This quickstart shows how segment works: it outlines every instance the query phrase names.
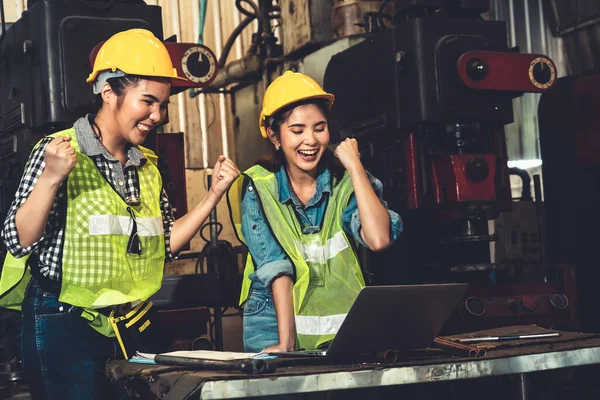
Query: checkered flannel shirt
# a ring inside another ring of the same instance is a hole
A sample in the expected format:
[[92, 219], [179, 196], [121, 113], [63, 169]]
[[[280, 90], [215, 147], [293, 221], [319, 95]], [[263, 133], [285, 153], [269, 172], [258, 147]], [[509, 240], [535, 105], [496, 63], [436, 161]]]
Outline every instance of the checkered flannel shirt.
[[[45, 148], [52, 138], [46, 136], [32, 151], [12, 204], [8, 212], [4, 227], [1, 235], [8, 250], [16, 259], [36, 251], [39, 256], [40, 273], [46, 278], [60, 282], [61, 274], [62, 246], [64, 239], [64, 229], [66, 206], [66, 186], [63, 181], [50, 212], [45, 230], [41, 238], [30, 246], [25, 248], [20, 246], [16, 224], [16, 214], [19, 207], [25, 202], [45, 167]], [[97, 138], [89, 122], [93, 116], [89, 115], [80, 119], [74, 125], [78, 143], [82, 152], [92, 158], [99, 170], [119, 195], [125, 199], [132, 198], [140, 198], [139, 182], [137, 167], [143, 165], [147, 160], [138, 148], [130, 147], [128, 151], [128, 160], [125, 166], [109, 153]], [[166, 193], [163, 188], [160, 207], [162, 212], [165, 242], [166, 262], [176, 258], [171, 252], [169, 239], [174, 221], [173, 211]]]

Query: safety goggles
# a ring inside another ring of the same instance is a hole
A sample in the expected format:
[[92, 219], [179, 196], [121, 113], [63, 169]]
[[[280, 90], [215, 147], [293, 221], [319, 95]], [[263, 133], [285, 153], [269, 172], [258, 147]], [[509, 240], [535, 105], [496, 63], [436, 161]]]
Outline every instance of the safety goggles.
[[129, 212], [132, 219], [132, 230], [128, 241], [126, 254], [130, 254], [141, 255], [142, 252], [141, 245], [139, 238], [136, 218], [131, 208], [127, 207], [128, 212]]

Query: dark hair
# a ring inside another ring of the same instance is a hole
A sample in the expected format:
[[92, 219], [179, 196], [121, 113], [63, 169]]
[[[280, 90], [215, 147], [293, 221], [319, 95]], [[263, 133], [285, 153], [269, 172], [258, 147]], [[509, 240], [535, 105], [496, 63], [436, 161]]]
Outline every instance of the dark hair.
[[[122, 103], [123, 99], [122, 95], [126, 92], [126, 90], [133, 87], [137, 87], [142, 79], [149, 79], [143, 76], [137, 75], [125, 75], [125, 76], [110, 78], [106, 80], [109, 84], [113, 92], [117, 95], [118, 99], [117, 104], [119, 108]], [[95, 109], [98, 110], [102, 107], [102, 101], [101, 94], [96, 95], [95, 105], [96, 105]], [[155, 79], [161, 81], [170, 81], [169, 78], [163, 78], [159, 77], [157, 78], [151, 77], [151, 79]]]
[[[264, 123], [265, 129], [271, 128], [278, 138], [281, 132], [281, 126], [289, 117], [295, 108], [303, 105], [312, 104], [318, 107], [327, 120], [329, 113], [329, 107], [327, 99], [309, 99], [300, 101], [287, 106], [278, 111], [272, 116], [265, 119]], [[345, 172], [345, 168], [330, 149], [326, 149], [319, 163], [319, 169], [328, 169], [338, 181], [341, 180]], [[277, 150], [273, 149], [271, 154], [256, 161], [255, 163], [272, 172], [277, 172], [286, 162], [285, 155], [281, 149]]]
[[123, 95], [128, 88], [133, 87], [137, 87], [139, 83], [143, 78], [137, 75], [125, 75], [125, 76], [107, 79], [107, 81], [111, 87], [112, 91], [119, 97]]
[[[127, 89], [131, 87], [136, 87], [139, 83], [143, 77], [136, 75], [125, 75], [125, 76], [110, 78], [105, 81], [109, 84], [112, 90], [117, 96], [119, 98], [118, 105], [120, 108], [122, 100], [121, 97]], [[96, 95], [94, 106], [96, 113], [99, 111], [103, 103], [101, 94], [100, 93]]]

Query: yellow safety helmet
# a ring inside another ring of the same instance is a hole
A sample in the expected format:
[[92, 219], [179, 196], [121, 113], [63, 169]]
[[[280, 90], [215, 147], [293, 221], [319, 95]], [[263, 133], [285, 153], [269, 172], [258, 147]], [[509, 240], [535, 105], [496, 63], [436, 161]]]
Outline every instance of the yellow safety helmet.
[[259, 126], [262, 137], [267, 138], [267, 132], [264, 123], [265, 119], [271, 116], [288, 105], [304, 100], [321, 98], [327, 100], [330, 108], [332, 106], [335, 98], [332, 94], [325, 92], [315, 80], [304, 74], [291, 71], [286, 71], [284, 74], [276, 78], [269, 86], [265, 92], [263, 102], [263, 108], [260, 114], [259, 121]]
[[185, 79], [178, 76], [166, 47], [152, 32], [144, 29], [130, 29], [116, 34], [109, 38], [100, 48], [94, 62], [93, 70], [86, 80], [87, 83], [93, 82], [101, 71], [110, 71], [115, 72], [119, 70], [126, 74], [177, 79]]

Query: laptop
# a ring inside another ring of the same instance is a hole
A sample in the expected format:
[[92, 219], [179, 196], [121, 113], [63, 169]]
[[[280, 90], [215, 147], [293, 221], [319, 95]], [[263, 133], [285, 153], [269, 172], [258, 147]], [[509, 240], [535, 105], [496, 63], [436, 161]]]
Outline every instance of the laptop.
[[352, 306], [334, 338], [326, 349], [306, 350], [283, 353], [272, 353], [278, 357], [291, 356], [344, 356], [366, 354], [374, 354], [379, 351], [388, 350], [404, 351], [408, 350], [423, 349], [431, 345], [447, 320], [465, 294], [468, 284], [464, 283], [447, 284], [400, 285], [394, 286], [369, 286], [362, 289]]

